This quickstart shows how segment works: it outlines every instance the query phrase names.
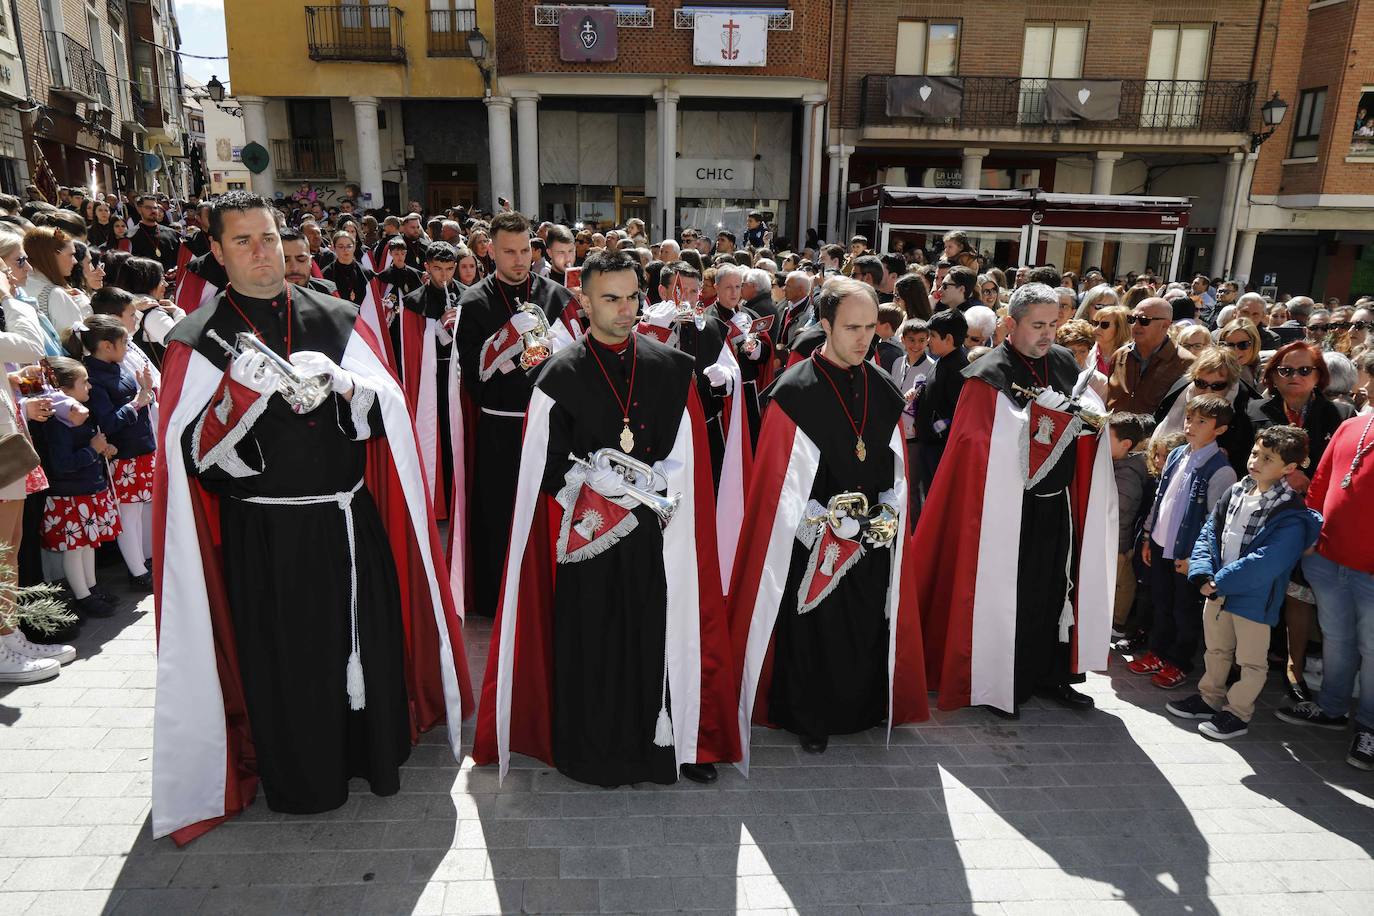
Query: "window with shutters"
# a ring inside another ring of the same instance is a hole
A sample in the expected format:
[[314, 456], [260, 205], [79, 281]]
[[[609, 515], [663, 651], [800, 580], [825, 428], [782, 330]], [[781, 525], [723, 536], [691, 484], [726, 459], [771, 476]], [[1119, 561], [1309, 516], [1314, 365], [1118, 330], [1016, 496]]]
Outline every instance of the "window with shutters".
[[1317, 155], [1327, 93], [1327, 87], [1301, 90], [1298, 102], [1290, 155], [1291, 158], [1299, 158], [1312, 157]]
[[1141, 113], [1141, 127], [1196, 128], [1200, 123], [1207, 71], [1211, 49], [1212, 29], [1210, 24], [1157, 24], [1153, 27]]
[[1024, 31], [1018, 116], [1018, 123], [1042, 123], [1044, 119], [1044, 97], [1048, 79], [1074, 79], [1082, 77], [1082, 65], [1088, 27], [1086, 22], [1060, 22], [1038, 23], [1027, 23]]

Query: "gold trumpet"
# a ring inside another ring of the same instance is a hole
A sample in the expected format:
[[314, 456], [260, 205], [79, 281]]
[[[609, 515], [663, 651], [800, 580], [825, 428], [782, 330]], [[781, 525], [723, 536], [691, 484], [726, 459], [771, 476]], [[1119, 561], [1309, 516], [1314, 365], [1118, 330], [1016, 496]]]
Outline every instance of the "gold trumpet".
[[296, 414], [309, 413], [318, 408], [330, 395], [332, 390], [331, 379], [327, 374], [308, 376], [301, 374], [294, 366], [251, 333], [241, 332], [235, 335], [236, 346], [231, 344], [213, 330], [207, 330], [207, 336], [222, 347], [232, 359], [240, 356], [249, 349], [265, 355], [278, 378], [277, 391]]
[[569, 455], [570, 460], [590, 471], [610, 466], [623, 477], [626, 495], [635, 501], [653, 510], [658, 516], [663, 527], [667, 526], [674, 516], [681, 500], [681, 494], [659, 495], [654, 488], [654, 472], [652, 467], [620, 451], [609, 448], [601, 448], [592, 453], [586, 460], [573, 454]]
[[827, 522], [837, 529], [846, 518], [853, 518], [859, 522], [863, 533], [875, 543], [884, 544], [893, 540], [899, 531], [900, 517], [894, 508], [882, 502], [873, 508], [871, 514], [867, 498], [862, 492], [847, 492], [838, 494], [830, 498], [825, 513], [818, 515], [805, 517], [805, 523], [813, 528]]
[[[1078, 401], [1074, 400], [1067, 411], [1081, 417], [1086, 424], [1097, 430], [1105, 428], [1107, 421], [1106, 416], [1083, 408]], [[1033, 402], [1046, 388], [1034, 386], [1027, 387], [1014, 383], [1010, 386], [1015, 392]]]
[[522, 369], [528, 370], [548, 359], [552, 352], [549, 336], [550, 329], [545, 312], [536, 304], [527, 302], [518, 304], [518, 310], [534, 316], [539, 321], [536, 328], [521, 335], [524, 346], [519, 362]]
[[673, 319], [673, 323], [683, 323], [692, 322], [698, 331], [703, 330], [706, 324], [705, 307], [700, 305], [694, 306], [681, 302], [677, 302], [677, 312]]

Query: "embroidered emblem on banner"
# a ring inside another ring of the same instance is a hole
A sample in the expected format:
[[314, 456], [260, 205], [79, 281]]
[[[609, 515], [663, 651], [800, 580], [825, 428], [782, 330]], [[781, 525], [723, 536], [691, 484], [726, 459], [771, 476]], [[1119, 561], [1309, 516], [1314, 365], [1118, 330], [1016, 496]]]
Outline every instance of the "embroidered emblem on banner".
[[1021, 429], [1021, 464], [1026, 490], [1031, 489], [1042, 481], [1076, 437], [1083, 424], [1082, 418], [1075, 414], [1047, 408], [1032, 401], [1028, 406], [1026, 420]]
[[564, 508], [556, 549], [557, 563], [566, 564], [581, 561], [599, 555], [612, 547], [637, 527], [638, 522], [631, 509], [620, 505], [585, 485], [585, 476], [572, 481], [559, 492], [557, 500]]
[[864, 554], [864, 548], [858, 540], [840, 537], [829, 522], [822, 524], [820, 534], [811, 545], [805, 572], [798, 590], [798, 613], [803, 614], [813, 609], [832, 593], [841, 579]]
[[600, 37], [595, 21], [589, 17], [585, 17], [582, 22], [578, 33], [579, 41], [586, 50], [590, 51], [598, 44]]

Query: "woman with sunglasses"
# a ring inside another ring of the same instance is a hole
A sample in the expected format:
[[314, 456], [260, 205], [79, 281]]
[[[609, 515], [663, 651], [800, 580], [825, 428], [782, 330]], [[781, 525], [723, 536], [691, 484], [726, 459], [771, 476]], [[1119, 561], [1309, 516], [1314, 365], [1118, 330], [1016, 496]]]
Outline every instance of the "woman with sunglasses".
[[[1309, 440], [1309, 459], [1306, 466], [1293, 472], [1288, 482], [1298, 493], [1306, 493], [1311, 477], [1335, 431], [1353, 412], [1347, 405], [1326, 400], [1323, 393], [1331, 381], [1329, 371], [1319, 346], [1305, 341], [1294, 341], [1280, 348], [1270, 359], [1263, 375], [1263, 386], [1268, 396], [1250, 403], [1249, 416], [1256, 432], [1272, 425], [1295, 425], [1307, 430]], [[1299, 566], [1294, 572], [1283, 611], [1288, 639], [1287, 685], [1289, 694], [1299, 703], [1316, 698], [1303, 678], [1308, 643], [1316, 613], [1315, 600]]]
[[994, 278], [989, 274], [984, 273], [977, 276], [977, 287], [978, 297], [981, 304], [995, 311], [1001, 308], [1003, 291]]
[[1091, 357], [1097, 370], [1105, 375], [1110, 375], [1114, 353], [1131, 340], [1130, 327], [1128, 320], [1130, 312], [1122, 306], [1110, 304], [1096, 310], [1093, 318], [1087, 319], [1094, 329], [1095, 341], [1094, 349]]
[[1163, 398], [1155, 415], [1157, 423], [1153, 436], [1158, 440], [1183, 431], [1187, 404], [1195, 397], [1210, 395], [1225, 397], [1234, 409], [1234, 420], [1216, 441], [1239, 476], [1247, 474], [1246, 463], [1254, 442], [1254, 427], [1247, 415], [1252, 400], [1258, 397], [1258, 391], [1244, 379], [1240, 364], [1233, 352], [1221, 347], [1208, 347], [1200, 352], [1190, 365], [1185, 375], [1176, 381]]
[[1074, 317], [1092, 322], [1094, 322], [1099, 311], [1108, 307], [1120, 305], [1120, 297], [1113, 287], [1103, 283], [1093, 287], [1085, 293]]
[[1374, 328], [1374, 308], [1366, 306], [1357, 306], [1352, 316], [1348, 337], [1352, 353], [1365, 346], [1370, 342], [1369, 331]]
[[1231, 351], [1241, 366], [1242, 376], [1252, 386], [1257, 385], [1262, 344], [1259, 328], [1249, 318], [1236, 318], [1224, 325], [1217, 333], [1218, 344]]
[[1196, 356], [1213, 346], [1211, 334], [1204, 325], [1195, 323], [1187, 325], [1179, 326], [1174, 336], [1176, 346], [1189, 352]]

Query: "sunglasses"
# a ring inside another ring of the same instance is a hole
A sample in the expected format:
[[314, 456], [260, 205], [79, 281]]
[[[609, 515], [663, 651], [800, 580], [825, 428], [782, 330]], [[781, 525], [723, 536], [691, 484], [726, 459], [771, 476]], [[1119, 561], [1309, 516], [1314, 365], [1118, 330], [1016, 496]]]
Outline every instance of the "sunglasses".
[[1138, 324], [1144, 327], [1150, 326], [1153, 322], [1160, 321], [1166, 321], [1171, 320], [1161, 317], [1157, 317], [1130, 315], [1127, 319], [1128, 323], [1132, 325]]
[[1103, 330], [1111, 330], [1113, 327], [1113, 322], [1109, 320], [1100, 320], [1094, 322], [1096, 327]]
[[947, 281], [941, 284], [941, 288], [944, 289], [957, 288], [962, 287], [960, 283]]
[[1366, 331], [1374, 327], [1374, 322], [1364, 321], [1355, 321], [1350, 323], [1350, 329], [1356, 331]]
[[1195, 380], [1192, 385], [1199, 391], [1225, 392], [1230, 386], [1230, 383], [1225, 381], [1217, 382], [1204, 382], [1199, 380]]
[[1243, 340], [1241, 341], [1224, 341], [1222, 346], [1244, 352], [1245, 351], [1249, 351], [1252, 347], [1252, 342], [1248, 340]]
[[1313, 366], [1292, 367], [1290, 366], [1281, 366], [1276, 369], [1277, 374], [1285, 378], [1291, 378], [1296, 375], [1305, 378], [1317, 372], [1317, 368]]
[[22, 267], [29, 265], [29, 257], [20, 255], [22, 256], [17, 258], [16, 263], [17, 266]]
[[1308, 329], [1309, 335], [1318, 335], [1326, 333], [1328, 329], [1328, 325], [1309, 325]]

